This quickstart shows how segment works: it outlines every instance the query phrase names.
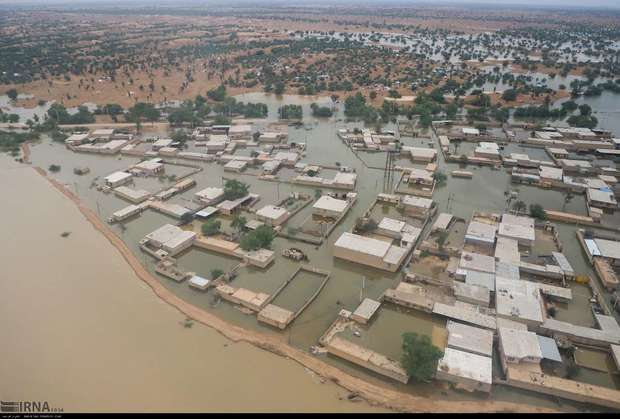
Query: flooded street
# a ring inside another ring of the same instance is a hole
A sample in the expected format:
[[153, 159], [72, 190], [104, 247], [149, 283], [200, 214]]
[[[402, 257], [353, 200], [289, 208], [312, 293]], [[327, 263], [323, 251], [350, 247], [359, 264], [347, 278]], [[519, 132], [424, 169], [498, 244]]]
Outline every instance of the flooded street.
[[[13, 162], [4, 154], [0, 159], [0, 191], [6, 198], [2, 209], [4, 239], [0, 245], [3, 263], [0, 284], [0, 327], [3, 331], [3, 344], [0, 350], [0, 390], [3, 400], [42, 400], [66, 412], [99, 411], [103, 412], [136, 411], [289, 411], [346, 412], [379, 411], [365, 403], [346, 402], [347, 391], [329, 382], [321, 384], [316, 376], [295, 363], [244, 343], [233, 343], [212, 330], [197, 323], [184, 328], [185, 317], [155, 296], [149, 288], [139, 280], [114, 248], [83, 217], [74, 205], [31, 168]], [[71, 233], [67, 238], [60, 237], [63, 232]]]

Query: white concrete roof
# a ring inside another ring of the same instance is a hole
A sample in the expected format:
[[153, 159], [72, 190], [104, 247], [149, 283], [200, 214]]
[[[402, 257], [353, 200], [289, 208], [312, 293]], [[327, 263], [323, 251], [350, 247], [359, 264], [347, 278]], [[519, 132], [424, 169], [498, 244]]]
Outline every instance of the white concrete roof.
[[440, 213], [432, 227], [432, 230], [446, 230], [454, 217], [452, 214], [446, 213]]
[[114, 133], [114, 129], [97, 129], [92, 132], [92, 136], [94, 137], [99, 136], [108, 136], [113, 134]]
[[250, 125], [244, 124], [240, 124], [238, 125], [234, 125], [230, 126], [228, 133], [244, 133], [251, 132], [252, 130], [252, 126]]
[[387, 217], [384, 217], [381, 221], [378, 226], [379, 229], [381, 229], [397, 233], [400, 233], [403, 229], [404, 228], [406, 223], [403, 221]]
[[505, 279], [518, 280], [520, 279], [520, 270], [519, 265], [513, 262], [502, 260], [498, 260], [495, 265], [496, 269], [495, 274], [496, 277]]
[[463, 251], [461, 255], [459, 266], [461, 269], [468, 270], [473, 270], [482, 272], [493, 273], [495, 272], [495, 260], [493, 257], [471, 252]]
[[402, 147], [409, 151], [412, 157], [433, 158], [436, 156], [437, 152], [436, 150], [431, 148], [411, 147]]
[[620, 259], [620, 241], [615, 241], [599, 238], [595, 238], [594, 241], [599, 251], [601, 256], [614, 259]]
[[387, 253], [391, 246], [389, 242], [368, 237], [358, 235], [347, 232], [344, 232], [333, 245], [336, 247], [342, 247], [353, 251], [372, 255], [383, 258]]
[[454, 293], [457, 298], [462, 297], [472, 301], [476, 303], [482, 304], [488, 306], [490, 302], [490, 290], [485, 286], [474, 285], [455, 281], [453, 285], [454, 289]]
[[504, 214], [502, 218], [502, 222], [499, 224], [498, 235], [516, 239], [523, 239], [531, 242], [535, 241], [535, 231], [533, 218], [514, 216], [510, 214]]
[[360, 317], [366, 320], [369, 320], [379, 308], [381, 304], [380, 302], [368, 298], [364, 298], [364, 299], [356, 309], [353, 313], [354, 316]]
[[132, 174], [121, 171], [120, 171], [112, 173], [104, 178], [105, 181], [111, 183], [115, 183], [132, 177]]
[[495, 274], [491, 273], [475, 271], [476, 270], [468, 270], [466, 274], [465, 281], [466, 284], [488, 288], [491, 291], [495, 291]]
[[616, 205], [617, 202], [614, 196], [613, 192], [605, 191], [597, 190], [599, 189], [588, 188], [586, 191], [588, 200], [591, 201], [603, 203], [612, 205]]
[[272, 205], [267, 205], [257, 211], [256, 210], [256, 215], [273, 220], [276, 220], [283, 216], [289, 212], [285, 208]]
[[463, 322], [472, 324], [490, 329], [496, 329], [497, 325], [495, 317], [487, 314], [482, 313], [478, 310], [478, 306], [465, 303], [451, 305], [439, 302], [435, 302], [433, 306], [433, 313], [445, 316], [450, 318], [459, 320]]
[[159, 139], [153, 143], [153, 147], [159, 147], [159, 148], [168, 146], [174, 142], [172, 139]]
[[540, 166], [539, 173], [540, 177], [561, 181], [563, 177], [563, 170], [564, 169], [547, 166]]
[[227, 168], [236, 169], [241, 169], [248, 165], [247, 161], [239, 160], [231, 160], [223, 167]]
[[139, 163], [133, 166], [137, 169], [148, 170], [155, 170], [164, 165], [161, 163], [161, 159], [151, 159]]
[[479, 135], [480, 133], [480, 131], [478, 129], [470, 127], [463, 127], [462, 130], [463, 134], [472, 135]]
[[204, 287], [208, 285], [211, 281], [205, 278], [195, 275], [191, 277], [189, 281], [190, 283], [199, 287]]
[[492, 358], [450, 348], [446, 348], [443, 357], [438, 364], [438, 369], [447, 374], [471, 380], [490, 385], [492, 384]]
[[196, 213], [195, 215], [199, 217], [206, 218], [214, 214], [218, 211], [218, 208], [217, 207], [209, 206]]
[[433, 203], [432, 199], [424, 198], [416, 196], [409, 195], [405, 195], [401, 197], [401, 202], [403, 205], [416, 207], [421, 208], [430, 209]]
[[496, 310], [497, 314], [513, 318], [542, 323], [544, 319], [541, 303], [540, 287], [532, 286], [530, 281], [517, 281], [500, 278], [496, 278], [496, 290], [495, 294], [496, 300]]
[[449, 319], [447, 323], [448, 339], [448, 346], [452, 348], [486, 356], [491, 356], [493, 347], [493, 331], [476, 327], [457, 322]]
[[518, 248], [518, 242], [513, 239], [505, 237], [498, 237], [497, 240], [495, 250], [495, 259], [510, 262], [520, 262], [520, 254]]
[[527, 358], [531, 358], [542, 359], [542, 355], [539, 342], [536, 334], [528, 331], [500, 327], [498, 330], [500, 339], [504, 353], [507, 357], [520, 359]]
[[129, 198], [133, 200], [137, 200], [144, 199], [152, 194], [148, 191], [140, 189], [134, 189], [124, 186], [120, 186], [114, 189], [115, 193], [118, 193], [124, 195]]
[[113, 216], [118, 218], [122, 218], [127, 215], [132, 213], [135, 211], [140, 209], [141, 208], [135, 205], [130, 205], [128, 206], [123, 208], [113, 213]]
[[207, 187], [195, 193], [195, 195], [197, 198], [206, 200], [210, 201], [216, 199], [217, 199], [223, 196], [224, 192], [223, 188], [215, 187]]
[[313, 204], [313, 208], [316, 209], [331, 211], [341, 213], [345, 211], [348, 205], [347, 201], [335, 198], [328, 195], [323, 195]]
[[473, 219], [469, 224], [466, 233], [466, 239], [480, 241], [485, 242], [490, 244], [494, 243], [497, 229], [497, 225], [478, 221]]
[[349, 185], [351, 185], [351, 186], [355, 184], [357, 178], [357, 174], [355, 173], [338, 172], [334, 177], [333, 180], [334, 183]]

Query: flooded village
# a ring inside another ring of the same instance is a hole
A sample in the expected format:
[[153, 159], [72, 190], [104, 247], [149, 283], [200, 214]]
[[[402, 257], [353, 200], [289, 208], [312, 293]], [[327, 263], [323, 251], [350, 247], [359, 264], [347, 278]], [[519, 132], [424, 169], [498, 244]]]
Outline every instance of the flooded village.
[[[616, 194], [618, 171], [608, 157], [620, 148], [612, 132], [547, 126], [538, 130], [510, 123], [483, 132], [458, 120], [438, 121], [428, 130], [407, 131], [408, 121], [388, 125], [380, 132], [335, 115], [334, 119], [307, 118], [300, 124], [288, 124], [271, 117], [259, 121], [234, 117], [230, 125], [206, 125], [186, 129], [190, 139], [182, 143], [170, 139], [170, 130], [122, 128], [68, 129], [64, 144], [45, 139], [28, 147], [30, 165], [46, 168], [58, 164], [62, 169], [48, 173], [104, 220], [162, 285], [184, 300], [231, 323], [278, 338], [352, 374], [407, 392], [424, 392], [440, 399], [475, 400], [489, 398], [572, 410], [618, 408], [620, 330], [616, 295], [620, 258]], [[403, 333], [426, 335], [442, 352], [431, 384], [409, 383], [411, 377], [401, 364]], [[260, 95], [274, 116], [279, 104], [291, 101], [310, 107], [302, 98]]]
[[[20, 283], [0, 283], [9, 336], [22, 338], [12, 318], [23, 316], [30, 324], [50, 310], [50, 301], [71, 300], [67, 308], [50, 315], [48, 329], [77, 342], [84, 332], [84, 340], [65, 353], [55, 348], [45, 355], [41, 374], [51, 375], [51, 365], [76, 353], [70, 376], [92, 370], [95, 377], [108, 362], [125, 386], [138, 376], [153, 377], [132, 405], [130, 390], [115, 389], [110, 377], [91, 388], [113, 401], [115, 390], [127, 393], [106, 409], [138, 410], [149, 403], [147, 393], [158, 399], [148, 408], [181, 411], [616, 412], [620, 410], [620, 12], [428, 6], [219, 6], [209, 10], [191, 4], [153, 11], [127, 6], [123, 13], [94, 5], [39, 11], [36, 7], [7, 11], [6, 18], [0, 18], [0, 185], [8, 202], [5, 219], [13, 221], [2, 252], [12, 259], [8, 269], [12, 278], [24, 274], [39, 279], [24, 287]], [[0, 370], [10, 376], [23, 360], [14, 354], [26, 347], [34, 360], [47, 334], [23, 332], [24, 340], [12, 338], [7, 357], [12, 367]], [[100, 365], [88, 367], [85, 350], [119, 341], [119, 349], [107, 350]], [[60, 386], [49, 394], [65, 401], [90, 387]], [[116, 366], [125, 350], [140, 361], [123, 372]], [[36, 287], [32, 313], [11, 301], [21, 301]], [[137, 332], [145, 341], [133, 344], [121, 337]], [[244, 378], [253, 362], [260, 364], [251, 378]], [[153, 364], [166, 364], [158, 378]], [[35, 385], [37, 397], [45, 391], [45, 384]], [[89, 409], [83, 401], [67, 409]], [[298, 404], [300, 393], [314, 393]], [[265, 382], [284, 379], [272, 388]]]

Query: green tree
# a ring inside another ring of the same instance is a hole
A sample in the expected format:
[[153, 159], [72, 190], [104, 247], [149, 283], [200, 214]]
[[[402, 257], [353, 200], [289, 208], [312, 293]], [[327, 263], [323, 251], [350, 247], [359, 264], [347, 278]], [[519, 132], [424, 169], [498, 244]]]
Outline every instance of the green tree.
[[514, 89], [509, 89], [505, 91], [504, 91], [502, 95], [502, 100], [509, 102], [514, 101], [517, 99], [517, 91]]
[[16, 89], [14, 88], [10, 88], [6, 93], [6, 94], [9, 98], [9, 99], [13, 101], [17, 99], [18, 95], [18, 93]]
[[403, 354], [401, 362], [402, 366], [413, 379], [420, 382], [427, 382], [433, 377], [436, 371], [438, 360], [443, 356], [443, 352], [433, 345], [430, 339], [427, 335], [419, 335], [416, 333], [404, 333], [402, 336], [402, 346]]
[[238, 231], [242, 231], [242, 230], [245, 226], [247, 224], [247, 220], [244, 216], [235, 215], [231, 223], [231, 227], [237, 230]]
[[440, 250], [442, 250], [443, 249], [446, 241], [447, 241], [449, 234], [447, 231], [443, 230], [442, 230], [438, 233], [437, 242]]
[[235, 179], [230, 179], [225, 182], [224, 189], [224, 198], [227, 200], [235, 200], [243, 197], [248, 195], [249, 185], [246, 184]]
[[212, 269], [210, 273], [212, 279], [215, 280], [224, 274], [224, 271], [220, 269]]
[[240, 245], [242, 249], [248, 251], [257, 250], [261, 248], [270, 249], [271, 244], [275, 237], [275, 232], [272, 227], [266, 225], [262, 225], [255, 230], [251, 232], [246, 234], [241, 240]]
[[433, 177], [437, 183], [438, 186], [441, 186], [445, 184], [447, 179], [447, 177], [444, 172], [437, 170], [439, 171], [437, 171], [433, 173]]
[[214, 235], [219, 233], [221, 225], [221, 222], [218, 220], [210, 220], [202, 224], [201, 229], [203, 235], [210, 236]]
[[537, 204], [531, 204], [529, 208], [530, 214], [533, 217], [540, 220], [546, 220], [547, 217], [546, 212], [542, 206], [543, 205]]

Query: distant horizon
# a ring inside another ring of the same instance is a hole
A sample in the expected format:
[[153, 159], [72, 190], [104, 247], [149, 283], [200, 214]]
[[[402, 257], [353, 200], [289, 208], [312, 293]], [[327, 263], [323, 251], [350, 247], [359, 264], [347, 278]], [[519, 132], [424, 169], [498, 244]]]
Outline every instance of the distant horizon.
[[424, 6], [482, 6], [496, 8], [506, 7], [523, 6], [534, 9], [549, 8], [592, 9], [620, 9], [620, 2], [616, 0], [590, 0], [586, 2], [582, 0], [436, 0], [432, 1], [426, 0], [363, 0], [359, 1], [347, 0], [312, 0], [308, 2], [280, 0], [186, 0], [181, 6], [174, 0], [0, 0], [0, 5], [7, 6], [95, 6], [117, 5], [138, 6], [173, 6], [178, 5], [179, 8], [204, 5], [219, 6], [267, 5], [285, 3], [289, 6], [338, 5], [346, 6], [355, 5], [373, 5], [391, 7]]

